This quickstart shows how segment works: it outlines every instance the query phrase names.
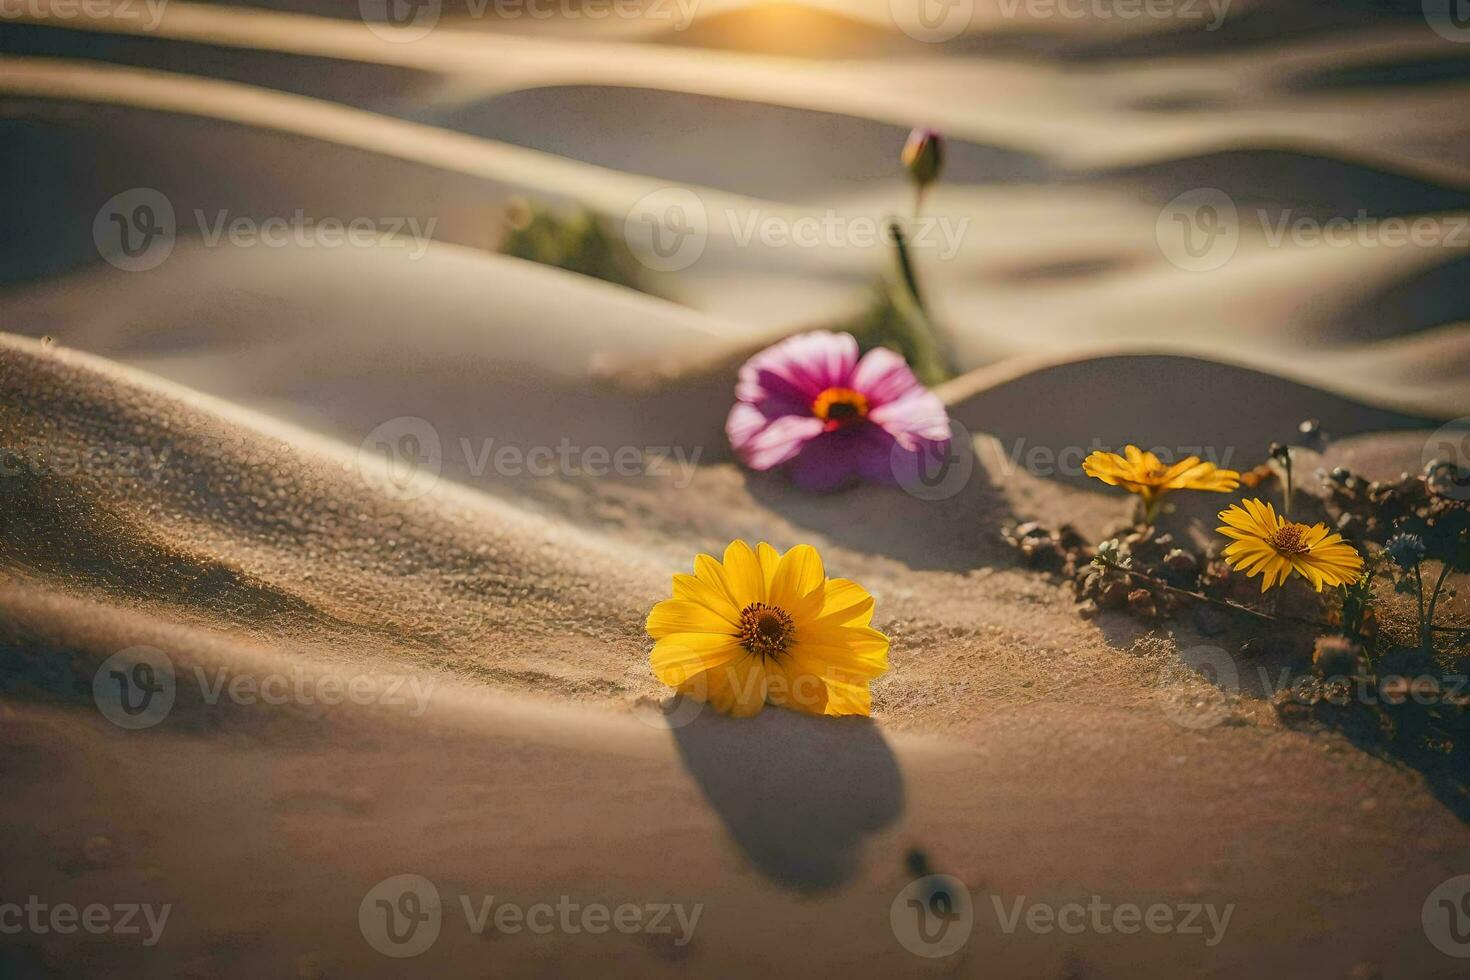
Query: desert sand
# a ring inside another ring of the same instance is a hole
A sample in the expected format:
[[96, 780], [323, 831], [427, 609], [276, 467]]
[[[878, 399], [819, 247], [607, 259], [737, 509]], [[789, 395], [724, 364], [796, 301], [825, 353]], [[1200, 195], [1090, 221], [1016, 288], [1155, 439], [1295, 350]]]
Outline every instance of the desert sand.
[[[4, 900], [171, 903], [158, 944], [118, 935], [5, 935], [0, 964], [16, 976], [1056, 976], [1461, 976], [1420, 925], [1425, 895], [1468, 867], [1470, 801], [1333, 733], [1284, 727], [1267, 701], [1280, 664], [1240, 656], [1245, 624], [1205, 637], [1187, 619], [1153, 628], [1116, 614], [1083, 620], [1067, 587], [1018, 563], [1000, 529], [1032, 517], [1099, 536], [1127, 514], [1121, 493], [1026, 457], [1127, 442], [1189, 448], [1244, 469], [1311, 417], [1334, 437], [1320, 460], [1388, 478], [1419, 468], [1430, 432], [1470, 411], [1470, 293], [1454, 229], [1470, 209], [1464, 142], [1465, 55], [1410, 11], [1243, 3], [1214, 36], [1142, 22], [976, 19], [967, 35], [933, 46], [896, 32], [882, 4], [711, 4], [686, 31], [628, 22], [493, 23], [445, 5], [445, 25], [416, 43], [387, 42], [331, 5], [170, 3], [154, 31], [111, 17], [0, 24], [0, 162], [16, 233], [0, 243], [0, 643]], [[909, 206], [896, 149], [913, 124], [941, 126], [952, 138], [951, 170], [924, 207], [969, 222], [955, 256], [919, 255], [920, 272], [963, 371], [938, 392], [968, 433], [964, 487], [933, 502], [877, 486], [814, 497], [734, 463], [722, 430], [739, 362], [772, 339], [856, 312], [887, 259], [870, 248], [743, 245], [720, 220], [691, 268], [646, 276], [646, 293], [497, 254], [511, 199], [587, 208], [616, 227], [643, 196], [677, 184], [717, 216], [876, 218]], [[739, 723], [670, 696], [649, 673], [644, 618], [677, 573], [735, 538], [817, 546], [829, 571], [867, 586], [894, 646], [869, 719], [811, 719], [775, 708]], [[673, 935], [474, 934], [458, 903], [505, 902], [697, 903], [703, 911], [688, 943]], [[1082, 902], [1233, 905], [1224, 936], [1005, 931], [991, 901]], [[206, 214], [411, 217], [434, 228], [425, 240], [332, 248], [208, 243], [192, 222]], [[890, 905], [914, 875], [915, 855], [971, 889], [976, 929], [960, 953], [931, 962], [909, 953], [890, 928]], [[380, 956], [359, 929], [358, 905], [378, 881], [407, 872], [433, 880], [446, 903], [440, 939], [411, 961]], [[110, 196], [141, 185], [163, 192], [180, 218], [178, 242], [159, 266], [134, 273], [99, 260], [92, 219]], [[1171, 262], [1156, 227], [1171, 198], [1201, 186], [1226, 192], [1246, 218], [1229, 261], [1203, 272]], [[93, 683], [109, 656], [142, 645], [166, 654], [178, 680], [174, 707], [152, 728], [124, 730], [99, 713]], [[1274, 244], [1255, 211], [1311, 217], [1432, 217], [1439, 235], [1407, 246]], [[540, 476], [486, 464], [486, 450], [565, 444], [655, 451], [659, 472]], [[212, 703], [202, 678], [403, 689], [402, 703]], [[380, 471], [370, 447], [405, 430], [438, 444], [429, 470]], [[1240, 673], [1219, 685], [1194, 668], [1202, 651], [1223, 651]], [[1218, 509], [1210, 499], [1174, 515], [1179, 528]]]

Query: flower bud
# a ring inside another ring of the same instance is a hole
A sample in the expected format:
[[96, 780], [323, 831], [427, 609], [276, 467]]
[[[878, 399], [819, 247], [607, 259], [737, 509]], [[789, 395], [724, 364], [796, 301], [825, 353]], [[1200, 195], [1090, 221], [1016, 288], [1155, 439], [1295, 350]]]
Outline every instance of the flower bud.
[[1418, 535], [1400, 532], [1394, 535], [1385, 542], [1385, 550], [1395, 565], [1404, 570], [1412, 569], [1420, 564], [1426, 553], [1425, 541]]
[[925, 128], [915, 128], [910, 134], [902, 152], [902, 162], [919, 188], [923, 189], [939, 178], [943, 167], [944, 157], [943, 137], [934, 130]]

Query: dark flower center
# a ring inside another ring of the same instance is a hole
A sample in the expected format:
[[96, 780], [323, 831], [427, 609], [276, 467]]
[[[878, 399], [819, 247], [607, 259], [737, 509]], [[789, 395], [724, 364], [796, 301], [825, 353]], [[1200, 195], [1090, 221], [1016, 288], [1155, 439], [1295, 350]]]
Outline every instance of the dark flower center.
[[862, 393], [849, 388], [833, 387], [821, 392], [813, 402], [812, 409], [813, 414], [824, 421], [828, 432], [866, 417], [869, 409], [868, 400]]
[[739, 638], [742, 645], [749, 651], [767, 657], [774, 657], [784, 652], [790, 644], [795, 630], [794, 622], [789, 614], [780, 608], [759, 602], [749, 604], [741, 613]]
[[1293, 555], [1306, 553], [1310, 550], [1305, 541], [1305, 535], [1308, 529], [1304, 524], [1287, 523], [1275, 531], [1268, 540], [1269, 544], [1280, 553]]

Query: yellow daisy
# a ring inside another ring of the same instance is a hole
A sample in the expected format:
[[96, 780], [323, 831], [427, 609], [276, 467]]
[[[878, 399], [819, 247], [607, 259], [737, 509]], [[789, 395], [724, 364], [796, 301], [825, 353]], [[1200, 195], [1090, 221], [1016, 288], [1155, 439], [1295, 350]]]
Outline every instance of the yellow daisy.
[[1248, 499], [1218, 514], [1225, 525], [1216, 530], [1236, 540], [1223, 551], [1227, 563], [1250, 576], [1263, 574], [1261, 589], [1263, 593], [1274, 584], [1281, 585], [1294, 570], [1310, 581], [1316, 591], [1321, 592], [1324, 585], [1335, 586], [1356, 582], [1363, 572], [1363, 559], [1355, 549], [1321, 523], [1311, 526], [1292, 522], [1278, 515], [1271, 504], [1255, 499]]
[[754, 550], [743, 541], [731, 542], [721, 562], [704, 553], [695, 558], [695, 574], [673, 576], [673, 597], [656, 604], [647, 618], [647, 632], [656, 641], [650, 657], [653, 671], [660, 681], [737, 718], [756, 715], [768, 701], [817, 715], [870, 715], [869, 681], [888, 670], [888, 637], [869, 626], [875, 601], [863, 588], [846, 579], [827, 579], [819, 553], [809, 545], [798, 545], [783, 554], [762, 541]]
[[1236, 471], [1218, 468], [1215, 464], [1190, 456], [1172, 465], [1165, 464], [1154, 454], [1130, 444], [1125, 447], [1125, 456], [1096, 450], [1084, 460], [1083, 469], [1087, 475], [1142, 496], [1146, 506], [1167, 492], [1178, 489], [1192, 489], [1225, 492], [1233, 491], [1239, 486], [1240, 474]]

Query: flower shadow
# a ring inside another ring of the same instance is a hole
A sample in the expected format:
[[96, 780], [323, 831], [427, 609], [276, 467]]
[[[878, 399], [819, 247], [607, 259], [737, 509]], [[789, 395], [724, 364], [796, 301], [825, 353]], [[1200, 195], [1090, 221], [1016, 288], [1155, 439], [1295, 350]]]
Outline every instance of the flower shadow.
[[877, 726], [864, 718], [819, 718], [770, 707], [752, 719], [731, 719], [706, 709], [672, 731], [681, 759], [743, 853], [760, 872], [778, 884], [802, 892], [817, 892], [837, 887], [851, 877], [859, 865], [864, 839], [894, 823], [904, 809], [903, 781], [895, 757]]
[[972, 441], [955, 448], [960, 463], [949, 483], [913, 492], [900, 487], [860, 484], [822, 495], [795, 488], [784, 474], [746, 472], [745, 481], [750, 496], [797, 527], [816, 532], [831, 541], [857, 552], [882, 555], [914, 569], [964, 572], [977, 567], [1009, 566], [1015, 562], [1014, 551], [1001, 540], [1001, 527], [1016, 519], [986, 458], [976, 452]]

